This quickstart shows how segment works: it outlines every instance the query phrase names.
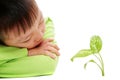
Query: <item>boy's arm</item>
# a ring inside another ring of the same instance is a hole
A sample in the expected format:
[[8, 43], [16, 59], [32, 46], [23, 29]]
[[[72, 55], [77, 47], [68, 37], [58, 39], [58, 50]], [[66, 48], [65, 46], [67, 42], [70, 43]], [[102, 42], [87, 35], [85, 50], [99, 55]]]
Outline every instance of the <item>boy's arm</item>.
[[0, 64], [2, 60], [2, 62], [5, 60], [7, 60], [19, 58], [26, 56], [27, 56], [28, 51], [27, 50], [26, 48], [20, 48], [12, 47], [8, 46], [0, 45]]
[[57, 52], [54, 53], [58, 56], [61, 54], [58, 52], [59, 51], [59, 47], [58, 47], [56, 42], [55, 39], [55, 30], [53, 22], [48, 16], [46, 19], [45, 17], [45, 22], [46, 28], [44, 36], [44, 39], [47, 39], [52, 38], [53, 39], [52, 43], [56, 45], [57, 47]]

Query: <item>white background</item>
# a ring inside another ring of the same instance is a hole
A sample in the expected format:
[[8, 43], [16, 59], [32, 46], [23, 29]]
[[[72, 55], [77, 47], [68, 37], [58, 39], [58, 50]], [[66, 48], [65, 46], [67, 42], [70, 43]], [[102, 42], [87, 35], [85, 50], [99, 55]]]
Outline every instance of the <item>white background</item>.
[[[43, 13], [44, 17], [48, 17], [47, 16], [51, 17], [54, 23], [55, 27], [56, 40], [60, 48], [60, 52], [61, 54], [58, 65], [54, 74], [50, 76], [35, 77], [25, 78], [15, 78], [18, 80], [120, 80], [120, 32], [120, 28], [119, 30], [120, 24], [120, 4], [119, 0], [36, 0], [39, 7]], [[77, 53], [79, 50], [89, 48], [89, 45], [90, 37], [94, 35], [98, 35], [102, 38], [103, 44], [103, 46], [101, 52], [100, 52], [103, 58], [105, 66], [105, 75], [103, 78], [100, 71], [96, 65], [91, 63], [89, 64], [88, 65], [86, 70], [84, 70], [83, 66], [85, 62], [94, 57], [90, 56], [85, 58], [75, 59], [74, 62], [71, 62], [70, 59], [73, 55]]]

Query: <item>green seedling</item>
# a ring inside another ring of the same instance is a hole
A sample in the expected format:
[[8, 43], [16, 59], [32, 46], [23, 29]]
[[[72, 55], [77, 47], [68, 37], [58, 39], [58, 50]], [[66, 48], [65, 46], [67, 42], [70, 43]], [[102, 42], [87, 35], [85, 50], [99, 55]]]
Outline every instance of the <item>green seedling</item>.
[[90, 42], [90, 49], [83, 49], [79, 51], [78, 52], [78, 53], [74, 55], [71, 59], [72, 62], [75, 58], [80, 58], [90, 56], [88, 55], [92, 55], [96, 57], [96, 58], [100, 63], [99, 64], [94, 60], [92, 59], [85, 63], [84, 65], [84, 69], [86, 69], [87, 64], [91, 62], [96, 64], [99, 68], [101, 71], [103, 77], [104, 75], [104, 64], [101, 54], [100, 56], [100, 51], [102, 47], [102, 41], [100, 37], [96, 35], [95, 35], [91, 37]]

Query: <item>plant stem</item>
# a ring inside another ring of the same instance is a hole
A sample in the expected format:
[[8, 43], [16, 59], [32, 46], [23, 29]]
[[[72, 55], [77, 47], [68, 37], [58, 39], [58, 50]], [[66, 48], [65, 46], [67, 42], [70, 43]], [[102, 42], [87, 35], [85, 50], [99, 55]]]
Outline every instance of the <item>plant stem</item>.
[[101, 55], [98, 53], [99, 56], [101, 60], [102, 70], [102, 76], [106, 75], [104, 73], [104, 63]]
[[94, 54], [94, 55], [99, 61], [101, 65], [101, 66], [102, 67], [98, 66], [100, 69], [102, 73], [102, 76], [104, 76], [104, 63], [102, 58], [100, 54], [101, 53], [98, 53], [99, 57]]

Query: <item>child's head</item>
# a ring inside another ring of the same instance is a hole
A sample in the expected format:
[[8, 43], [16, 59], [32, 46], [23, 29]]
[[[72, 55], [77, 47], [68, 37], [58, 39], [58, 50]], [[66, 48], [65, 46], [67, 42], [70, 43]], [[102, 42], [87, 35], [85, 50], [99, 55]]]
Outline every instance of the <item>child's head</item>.
[[42, 41], [45, 27], [44, 22], [44, 20], [41, 12], [38, 8], [36, 2], [35, 4], [35, 0], [0, 0], [0, 41], [1, 41], [5, 44], [11, 46], [21, 47], [32, 48], [36, 46]]

